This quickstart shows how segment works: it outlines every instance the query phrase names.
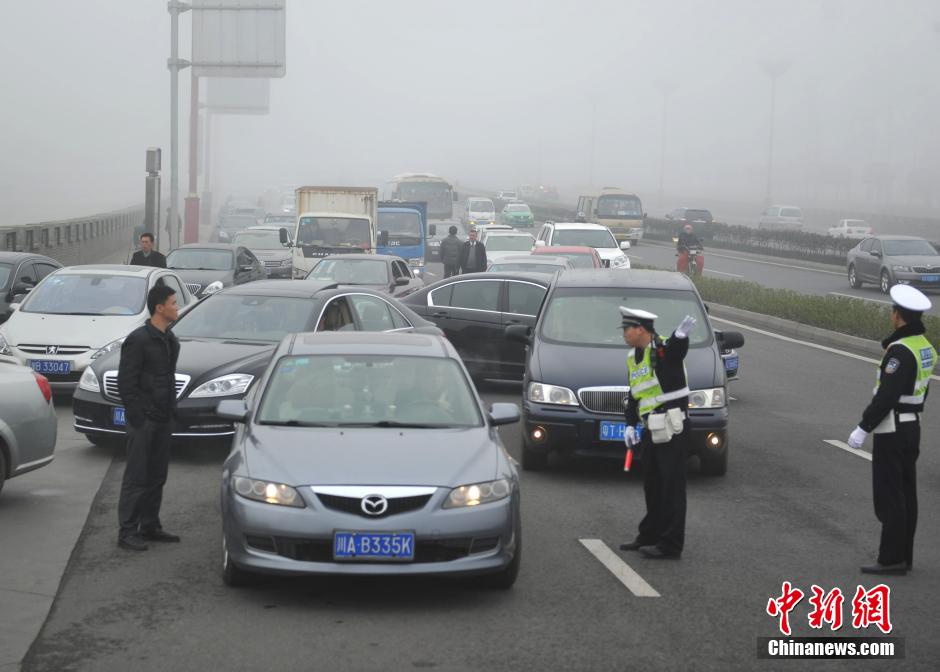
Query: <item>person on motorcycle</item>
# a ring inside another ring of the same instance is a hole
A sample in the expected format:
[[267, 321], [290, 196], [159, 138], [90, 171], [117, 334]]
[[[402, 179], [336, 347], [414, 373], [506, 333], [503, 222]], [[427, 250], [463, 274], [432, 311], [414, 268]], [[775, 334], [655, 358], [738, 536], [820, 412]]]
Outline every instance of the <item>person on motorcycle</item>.
[[703, 266], [702, 251], [704, 247], [700, 239], [694, 233], [692, 223], [688, 223], [684, 225], [683, 230], [679, 235], [677, 243], [677, 251], [678, 255], [677, 270], [684, 273], [688, 273], [690, 257], [690, 251], [694, 251], [696, 259], [696, 266], [695, 275], [702, 275]]

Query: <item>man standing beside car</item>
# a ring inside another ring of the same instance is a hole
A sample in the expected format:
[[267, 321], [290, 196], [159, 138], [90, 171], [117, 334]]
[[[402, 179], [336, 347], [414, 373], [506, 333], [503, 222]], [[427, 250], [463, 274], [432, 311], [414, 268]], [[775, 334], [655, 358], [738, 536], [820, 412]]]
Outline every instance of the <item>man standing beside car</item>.
[[441, 241], [440, 250], [441, 260], [444, 266], [444, 278], [449, 278], [459, 273], [459, 266], [462, 249], [462, 243], [457, 236], [458, 228], [454, 225], [449, 226], [449, 235]]
[[472, 273], [485, 271], [487, 267], [487, 260], [485, 246], [477, 240], [477, 230], [473, 227], [469, 232], [469, 237], [468, 241], [464, 242], [461, 251], [459, 263], [461, 273]]
[[162, 268], [166, 268], [166, 259], [164, 255], [154, 250], [153, 251], [154, 237], [152, 233], [146, 232], [140, 235], [139, 239], [140, 249], [133, 254], [129, 265], [135, 265]]
[[147, 303], [151, 318], [143, 325], [129, 334], [122, 345], [118, 376], [119, 393], [124, 405], [127, 425], [126, 463], [119, 500], [119, 547], [140, 552], [148, 549], [147, 542], [179, 542], [180, 538], [163, 530], [159, 515], [161, 506], [163, 488], [167, 478], [173, 418], [176, 405], [175, 371], [180, 349], [179, 342], [168, 328], [179, 317], [174, 289], [157, 285], [148, 292]]
[[[654, 322], [656, 315], [644, 310], [620, 307], [624, 341], [631, 346], [627, 363], [630, 391], [625, 401], [625, 442], [628, 450], [640, 446], [644, 468], [644, 491], [647, 513], [639, 524], [639, 533], [633, 542], [620, 545], [620, 550], [636, 550], [651, 559], [680, 558], [683, 549], [686, 513], [686, 464], [689, 447], [689, 422], [687, 412], [689, 391], [684, 362], [689, 346], [689, 335], [697, 322], [693, 316], [685, 316], [668, 340], [664, 341], [655, 333]], [[644, 428], [641, 433], [637, 429], [641, 420]]]

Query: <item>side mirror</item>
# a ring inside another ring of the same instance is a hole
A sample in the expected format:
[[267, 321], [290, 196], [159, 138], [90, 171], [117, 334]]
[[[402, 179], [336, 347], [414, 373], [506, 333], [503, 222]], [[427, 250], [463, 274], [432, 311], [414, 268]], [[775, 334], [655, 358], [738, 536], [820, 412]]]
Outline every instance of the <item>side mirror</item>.
[[435, 224], [430, 224], [428, 230], [430, 236], [436, 236], [437, 234], [437, 225]]
[[872, 250], [871, 255], [877, 258], [882, 258], [882, 252]]
[[394, 286], [398, 287], [399, 286], [407, 286], [410, 282], [409, 278], [401, 277], [400, 278], [396, 278], [394, 282]]
[[532, 340], [531, 335], [531, 327], [521, 324], [513, 324], [506, 327], [505, 326], [504, 335], [507, 340], [520, 343], [526, 345], [530, 345]]
[[620, 249], [623, 250], [627, 250], [631, 248], [631, 244], [630, 241], [621, 241], [620, 245]]
[[244, 400], [240, 399], [233, 400], [224, 400], [219, 402], [216, 409], [216, 415], [221, 418], [233, 421], [237, 423], [245, 423], [250, 415]]
[[520, 419], [520, 414], [519, 409], [516, 404], [510, 403], [494, 403], [488, 413], [491, 426], [498, 426], [517, 423]]
[[389, 246], [389, 241], [390, 237], [388, 231], [380, 231], [377, 238], [377, 245], [381, 247], [385, 247]]
[[239, 266], [238, 270], [241, 272], [250, 272], [254, 270], [255, 269], [254, 265], [250, 264], [245, 264], [247, 265], [243, 265]]
[[23, 285], [29, 288], [35, 287], [36, 283], [33, 279], [27, 276], [22, 276], [20, 280]]
[[743, 335], [739, 332], [725, 332], [716, 330], [715, 333], [716, 339], [722, 347], [726, 349], [739, 348], [743, 346], [745, 342]]
[[547, 245], [546, 241], [542, 240], [536, 240], [535, 242], [535, 246], [536, 248], [540, 247], [544, 247]]
[[[288, 232], [285, 228], [279, 228], [279, 239], [281, 244], [285, 246], [290, 246], [290, 240]], [[221, 231], [220, 234], [221, 237]]]

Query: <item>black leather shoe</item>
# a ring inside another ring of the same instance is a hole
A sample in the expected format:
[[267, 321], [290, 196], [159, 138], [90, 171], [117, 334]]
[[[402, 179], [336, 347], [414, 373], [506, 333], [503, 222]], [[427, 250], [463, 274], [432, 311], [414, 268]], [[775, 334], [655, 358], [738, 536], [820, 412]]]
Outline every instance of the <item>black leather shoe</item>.
[[141, 537], [149, 541], [160, 542], [180, 542], [181, 538], [177, 535], [171, 534], [161, 529], [154, 530], [141, 532]]
[[652, 559], [678, 559], [681, 557], [681, 553], [671, 552], [665, 551], [657, 546], [641, 546], [638, 551], [645, 557]]
[[623, 551], [637, 551], [643, 546], [649, 545], [637, 541], [628, 543], [620, 544], [619, 549]]
[[139, 535], [134, 534], [119, 538], [118, 543], [119, 547], [129, 550], [136, 551], [146, 551], [149, 547]]
[[883, 575], [905, 575], [908, 570], [908, 566], [906, 562], [902, 562], [889, 565], [883, 565], [877, 562], [873, 564], [860, 567], [861, 573]]

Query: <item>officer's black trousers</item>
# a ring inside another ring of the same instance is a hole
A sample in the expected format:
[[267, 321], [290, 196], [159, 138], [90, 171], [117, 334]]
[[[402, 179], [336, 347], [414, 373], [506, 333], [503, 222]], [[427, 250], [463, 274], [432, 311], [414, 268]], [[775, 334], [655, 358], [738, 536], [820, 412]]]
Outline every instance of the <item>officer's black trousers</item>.
[[171, 422], [156, 423], [148, 419], [139, 427], [127, 426], [126, 463], [119, 500], [118, 512], [121, 538], [142, 531], [161, 529], [159, 514], [161, 508], [163, 487], [167, 479], [172, 428]]
[[683, 549], [686, 514], [686, 486], [687, 460], [690, 430], [686, 419], [684, 431], [664, 444], [653, 444], [648, 430], [644, 430], [641, 455], [644, 474], [644, 490], [647, 513], [640, 523], [636, 541], [644, 545], [655, 545], [667, 553], [681, 553]]
[[872, 459], [873, 493], [875, 513], [882, 526], [878, 562], [884, 565], [913, 561], [913, 545], [918, 513], [916, 486], [916, 462], [919, 455], [920, 427], [918, 422], [896, 423], [897, 431], [889, 434], [875, 434]]
[[448, 278], [459, 274], [459, 267], [455, 264], [444, 264], [444, 278]]

